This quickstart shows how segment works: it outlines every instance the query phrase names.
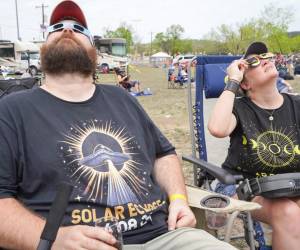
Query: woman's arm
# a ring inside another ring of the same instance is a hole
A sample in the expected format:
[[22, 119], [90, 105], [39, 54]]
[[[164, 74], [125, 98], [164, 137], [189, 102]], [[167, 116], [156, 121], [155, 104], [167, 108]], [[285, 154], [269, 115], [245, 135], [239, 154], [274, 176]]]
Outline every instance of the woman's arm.
[[[236, 117], [232, 114], [235, 95], [235, 93], [229, 90], [224, 90], [218, 99], [216, 104], [210, 117], [208, 125], [208, 129], [213, 136], [221, 138], [225, 137], [231, 134], [235, 128], [237, 124]], [[243, 78], [245, 67], [244, 63], [243, 65], [243, 60], [237, 60], [231, 63], [227, 69], [228, 78], [233, 81], [237, 84], [239, 84]]]
[[235, 95], [233, 92], [229, 91], [224, 91], [218, 99], [209, 120], [208, 127], [209, 132], [214, 136], [220, 138], [226, 137], [226, 136], [230, 135], [236, 126], [237, 122], [236, 118], [233, 114], [232, 112]]

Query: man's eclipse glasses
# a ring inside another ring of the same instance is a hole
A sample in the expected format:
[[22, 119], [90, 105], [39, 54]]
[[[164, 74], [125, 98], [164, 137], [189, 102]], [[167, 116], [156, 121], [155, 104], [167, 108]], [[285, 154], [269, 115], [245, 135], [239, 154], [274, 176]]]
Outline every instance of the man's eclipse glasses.
[[63, 30], [64, 29], [71, 29], [75, 32], [81, 33], [82, 34], [89, 38], [90, 41], [93, 46], [93, 43], [94, 45], [92, 36], [89, 30], [83, 26], [74, 21], [64, 21], [57, 23], [48, 27], [47, 30], [50, 33]]

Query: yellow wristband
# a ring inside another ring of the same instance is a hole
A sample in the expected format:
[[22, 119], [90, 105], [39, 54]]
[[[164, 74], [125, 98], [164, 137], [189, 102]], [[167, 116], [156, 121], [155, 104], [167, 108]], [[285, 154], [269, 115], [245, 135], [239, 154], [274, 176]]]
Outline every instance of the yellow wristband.
[[175, 200], [180, 199], [187, 201], [187, 197], [185, 195], [181, 194], [171, 194], [169, 197], [169, 201], [171, 202]]

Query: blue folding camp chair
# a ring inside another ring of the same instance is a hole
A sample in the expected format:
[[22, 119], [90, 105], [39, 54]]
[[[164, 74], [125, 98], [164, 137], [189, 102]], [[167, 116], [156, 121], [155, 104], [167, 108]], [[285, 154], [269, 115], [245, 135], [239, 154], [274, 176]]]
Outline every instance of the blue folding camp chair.
[[[194, 167], [194, 181], [195, 185], [209, 189], [211, 189], [212, 180], [218, 179], [222, 183], [226, 185], [236, 185], [239, 181], [243, 180], [243, 176], [238, 173], [231, 173], [211, 163], [207, 162], [207, 151], [205, 135], [204, 112], [204, 98], [217, 98], [222, 92], [225, 85], [224, 80], [226, 73], [226, 69], [232, 61], [241, 58], [234, 56], [197, 56], [196, 81], [196, 95], [194, 105], [192, 102], [191, 84], [188, 85], [188, 95], [189, 117], [192, 146], [192, 156], [183, 156], [183, 160], [193, 163]], [[251, 249], [272, 249], [266, 247], [266, 242], [264, 241], [263, 232], [258, 223], [254, 223], [249, 212], [243, 212], [239, 215], [244, 219], [245, 238]], [[230, 224], [225, 236], [225, 240], [229, 241], [230, 233], [232, 227], [233, 219], [240, 213], [233, 213], [233, 218], [229, 220], [229, 224]], [[254, 226], [257, 227], [254, 232]]]

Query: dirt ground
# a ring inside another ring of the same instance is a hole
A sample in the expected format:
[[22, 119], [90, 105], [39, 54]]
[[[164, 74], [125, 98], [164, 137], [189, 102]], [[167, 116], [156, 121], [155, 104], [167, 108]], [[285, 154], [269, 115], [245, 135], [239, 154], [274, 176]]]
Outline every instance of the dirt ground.
[[[145, 67], [147, 66], [139, 67], [130, 67], [130, 74], [132, 79], [140, 80], [143, 89], [149, 88], [153, 92], [153, 96], [143, 96], [137, 97], [139, 101], [156, 124], [176, 148], [179, 158], [182, 155], [187, 155], [191, 154], [191, 140], [189, 130], [189, 124], [187, 106], [187, 88], [167, 89], [167, 69]], [[193, 184], [193, 170], [191, 165], [187, 163], [183, 163], [183, 170], [187, 184]], [[107, 74], [105, 75], [100, 75], [99, 83], [103, 83], [116, 84], [116, 77], [112, 74]], [[232, 242], [238, 249], [242, 249], [244, 250], [249, 249], [244, 240], [236, 240]], [[300, 92], [300, 76], [295, 78], [295, 80], [289, 81], [293, 87], [295, 92]], [[235, 228], [236, 234], [241, 234], [242, 228], [241, 222], [237, 222]], [[209, 147], [215, 147], [215, 142]], [[192, 91], [194, 97], [194, 88]]]
[[[138, 79], [141, 83], [142, 89], [150, 88], [153, 95], [149, 96], [143, 96], [137, 97], [139, 101], [155, 123], [176, 148], [178, 155], [187, 154], [191, 154], [191, 146], [189, 132], [189, 128], [187, 108], [187, 92], [185, 88], [169, 89], [167, 87], [167, 73], [166, 69], [146, 67], [137, 67], [135, 66], [130, 68], [131, 79]], [[116, 80], [115, 76], [112, 74], [101, 74], [100, 77], [99, 82], [104, 83], [111, 83], [115, 84]], [[186, 178], [186, 182], [191, 184], [193, 179], [193, 174], [191, 169], [188, 164], [185, 164], [184, 171]]]

